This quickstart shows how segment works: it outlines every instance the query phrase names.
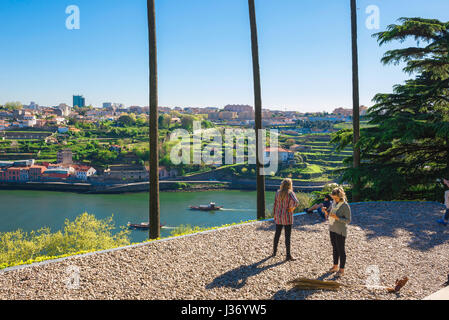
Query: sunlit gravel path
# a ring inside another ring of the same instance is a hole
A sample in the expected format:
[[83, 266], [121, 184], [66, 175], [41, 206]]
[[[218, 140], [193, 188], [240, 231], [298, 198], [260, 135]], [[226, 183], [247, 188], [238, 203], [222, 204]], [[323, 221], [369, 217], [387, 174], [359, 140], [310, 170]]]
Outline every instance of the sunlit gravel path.
[[[352, 204], [353, 222], [349, 228], [347, 243], [348, 260], [345, 277], [339, 281], [348, 285], [338, 292], [310, 291], [299, 291], [292, 288], [288, 281], [298, 277], [332, 279], [333, 275], [325, 275], [332, 263], [328, 227], [317, 215], [296, 216], [292, 239], [292, 252], [298, 261], [284, 263], [285, 251], [282, 234], [278, 256], [270, 259], [274, 229], [273, 221], [239, 226], [217, 231], [150, 244], [143, 246], [82, 257], [75, 257], [59, 262], [0, 273], [0, 299], [335, 299], [421, 299], [438, 290], [446, 280], [449, 269], [449, 229], [435, 223], [443, 207], [436, 203], [395, 202], [391, 203]], [[379, 269], [379, 286], [392, 286], [397, 278], [407, 275], [410, 281], [400, 294], [388, 294], [382, 289], [370, 289], [363, 287], [368, 279], [374, 279]], [[67, 286], [68, 271], [75, 266], [80, 269], [79, 287], [72, 288]]]

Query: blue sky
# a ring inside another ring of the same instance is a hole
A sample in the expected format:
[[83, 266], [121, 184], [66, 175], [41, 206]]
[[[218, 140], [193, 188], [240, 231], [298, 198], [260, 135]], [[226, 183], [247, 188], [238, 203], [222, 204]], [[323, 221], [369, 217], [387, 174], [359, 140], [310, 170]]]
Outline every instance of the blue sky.
[[[88, 104], [100, 106], [102, 102], [120, 102], [126, 105], [148, 105], [148, 72], [146, 10], [146, 0], [1, 0], [0, 5], [0, 104], [8, 101], [35, 102], [44, 105], [71, 104], [72, 94], [83, 94]], [[307, 111], [331, 111], [334, 107], [351, 107], [351, 61], [349, 0], [256, 0], [256, 5], [259, 33], [263, 105], [268, 108]], [[159, 101], [161, 106], [219, 106], [240, 103], [253, 104], [249, 23], [247, 0], [156, 0], [159, 71]], [[358, 0], [360, 78], [361, 104], [371, 105], [371, 99], [377, 92], [390, 92], [393, 85], [407, 79], [398, 66], [382, 66], [380, 59], [389, 46], [379, 48], [371, 34], [377, 31], [365, 28], [366, 6], [377, 5], [380, 10], [380, 30], [403, 16], [418, 16], [449, 20], [449, 0]], [[69, 5], [77, 5], [80, 9], [80, 30], [67, 30], [65, 24], [68, 15], [64, 12]]]

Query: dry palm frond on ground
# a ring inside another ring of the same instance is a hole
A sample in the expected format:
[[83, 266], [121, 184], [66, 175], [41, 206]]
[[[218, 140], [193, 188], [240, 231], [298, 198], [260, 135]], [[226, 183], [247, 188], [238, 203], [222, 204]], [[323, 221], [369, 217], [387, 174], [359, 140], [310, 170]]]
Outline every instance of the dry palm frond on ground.
[[[293, 284], [294, 288], [301, 290], [326, 290], [335, 291], [339, 290], [341, 286], [352, 287], [368, 287], [365, 285], [360, 286], [354, 285], [347, 285], [341, 284], [335, 281], [328, 281], [311, 279], [303, 278], [299, 278], [288, 282], [289, 284]], [[389, 288], [381, 286], [379, 288], [385, 289], [390, 293], [398, 293], [405, 285], [409, 281], [408, 277], [404, 277], [401, 279], [396, 280], [394, 288]]]
[[343, 285], [339, 283], [334, 281], [328, 281], [318, 280], [303, 278], [299, 278], [288, 282], [292, 284], [293, 284], [295, 288], [302, 290], [330, 290], [335, 291], [339, 289], [339, 288]]

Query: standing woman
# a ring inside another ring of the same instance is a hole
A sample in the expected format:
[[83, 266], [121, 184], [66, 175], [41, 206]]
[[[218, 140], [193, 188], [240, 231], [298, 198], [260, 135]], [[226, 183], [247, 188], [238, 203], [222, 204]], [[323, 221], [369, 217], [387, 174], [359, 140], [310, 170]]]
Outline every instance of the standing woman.
[[273, 209], [273, 214], [276, 225], [276, 231], [274, 239], [273, 258], [277, 253], [277, 249], [282, 229], [285, 228], [285, 234], [286, 254], [287, 252], [286, 261], [295, 261], [291, 254], [291, 235], [293, 220], [293, 213], [294, 209], [298, 206], [299, 202], [293, 190], [292, 180], [287, 178], [282, 181], [280, 188], [277, 192], [275, 197], [275, 201]]
[[337, 276], [343, 276], [346, 262], [346, 257], [345, 242], [347, 235], [347, 226], [351, 221], [351, 210], [347, 201], [344, 189], [340, 187], [334, 189], [331, 194], [331, 196], [335, 202], [330, 212], [324, 211], [329, 220], [329, 226], [331, 243], [333, 248], [333, 266], [328, 272], [337, 272]]

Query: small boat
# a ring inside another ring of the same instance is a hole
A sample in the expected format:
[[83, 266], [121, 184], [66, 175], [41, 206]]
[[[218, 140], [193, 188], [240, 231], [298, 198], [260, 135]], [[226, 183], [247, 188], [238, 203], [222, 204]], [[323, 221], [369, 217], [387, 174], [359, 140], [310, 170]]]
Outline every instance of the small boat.
[[[128, 228], [131, 229], [136, 230], [134, 229], [144, 230], [148, 230], [149, 228], [150, 227], [148, 222], [142, 222], [139, 224], [133, 224], [129, 222], [128, 223]], [[166, 225], [160, 225], [161, 229], [162, 228]]]
[[203, 211], [217, 211], [222, 209], [224, 207], [222, 206], [216, 206], [216, 204], [212, 202], [208, 205], [192, 206], [190, 206], [191, 211], [192, 210]]

